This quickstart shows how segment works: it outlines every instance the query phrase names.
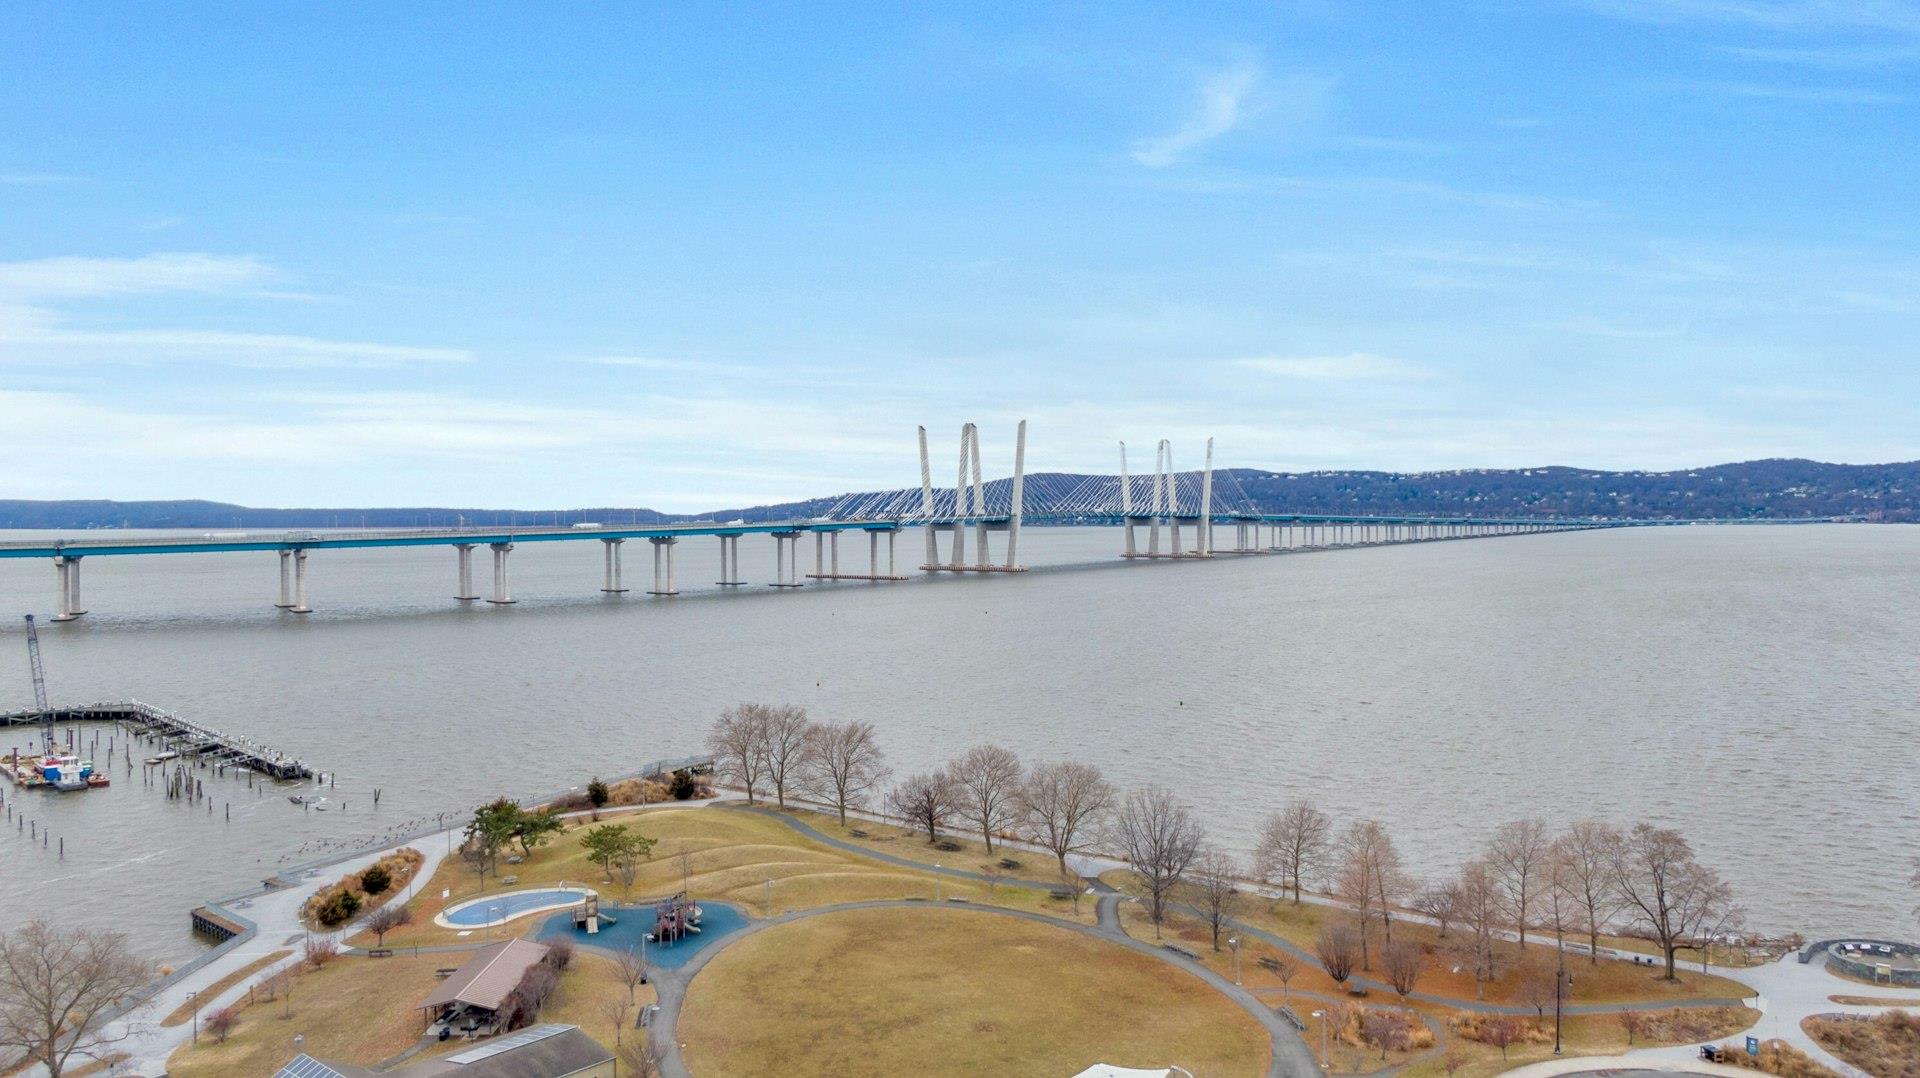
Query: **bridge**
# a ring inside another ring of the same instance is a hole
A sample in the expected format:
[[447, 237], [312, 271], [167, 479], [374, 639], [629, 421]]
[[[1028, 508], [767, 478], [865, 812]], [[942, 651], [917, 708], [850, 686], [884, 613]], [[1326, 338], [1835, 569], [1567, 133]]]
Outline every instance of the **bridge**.
[[[1130, 474], [1125, 444], [1120, 446], [1120, 471], [1113, 475], [1055, 475], [1029, 486], [1025, 466], [1026, 421], [1016, 427], [1013, 475], [1007, 479], [983, 481], [977, 425], [963, 425], [954, 487], [934, 487], [925, 427], [919, 428], [920, 486], [844, 496], [813, 517], [781, 521], [691, 521], [641, 526], [506, 527], [360, 531], [220, 532], [164, 537], [86, 537], [0, 542], [0, 558], [49, 558], [56, 571], [56, 622], [84, 615], [79, 573], [85, 558], [175, 554], [274, 553], [279, 567], [278, 609], [308, 614], [307, 562], [312, 555], [334, 549], [449, 547], [456, 553], [457, 602], [477, 602], [472, 554], [484, 545], [492, 556], [491, 605], [512, 605], [510, 554], [519, 544], [594, 541], [603, 543], [602, 593], [624, 594], [623, 544], [645, 540], [652, 547], [653, 573], [649, 596], [675, 596], [674, 547], [683, 540], [706, 537], [720, 542], [721, 587], [743, 587], [740, 539], [760, 535], [774, 540], [774, 588], [801, 588], [809, 581], [903, 581], [896, 540], [907, 528], [920, 528], [926, 549], [917, 569], [927, 573], [1024, 573], [1018, 551], [1025, 524], [1117, 527], [1124, 531], [1119, 556], [1133, 561], [1181, 560], [1657, 524], [1675, 521], [1299, 514], [1263, 512], [1228, 475], [1216, 482], [1209, 439], [1200, 469], [1175, 472], [1171, 443], [1159, 441], [1151, 474]], [[843, 569], [840, 539], [849, 533], [867, 538], [867, 562]], [[813, 570], [801, 573], [801, 542], [813, 537]], [[1233, 528], [1231, 546], [1215, 543], [1216, 529]]]

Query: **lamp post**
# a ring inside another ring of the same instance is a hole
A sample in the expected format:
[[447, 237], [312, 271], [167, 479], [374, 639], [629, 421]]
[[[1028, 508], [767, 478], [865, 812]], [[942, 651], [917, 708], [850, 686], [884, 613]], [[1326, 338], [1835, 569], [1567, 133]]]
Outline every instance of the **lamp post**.
[[[192, 1038], [193, 1043], [197, 1044], [197, 1027], [198, 1009], [196, 1004], [192, 1008], [193, 1027]], [[192, 1004], [199, 992], [188, 992], [185, 998], [188, 1003]]]
[[1329, 1016], [1326, 1010], [1316, 1010], [1312, 1012], [1312, 1016], [1321, 1020], [1322, 1032], [1322, 1043], [1321, 1064], [1323, 1069], [1330, 1069], [1330, 1052], [1328, 1040]]
[[1238, 936], [1231, 936], [1227, 942], [1232, 953], [1234, 971], [1234, 980], [1236, 985], [1242, 984], [1240, 951], [1241, 941]]
[[768, 916], [772, 917], [774, 912], [772, 902], [773, 879], [769, 876], [765, 881], [765, 904]]
[[943, 901], [943, 885], [942, 866], [939, 862], [935, 864], [936, 874], [936, 901]]
[[296, 1034], [293, 1039], [293, 1044], [297, 1054], [301, 1054], [304, 1044], [304, 1034]]

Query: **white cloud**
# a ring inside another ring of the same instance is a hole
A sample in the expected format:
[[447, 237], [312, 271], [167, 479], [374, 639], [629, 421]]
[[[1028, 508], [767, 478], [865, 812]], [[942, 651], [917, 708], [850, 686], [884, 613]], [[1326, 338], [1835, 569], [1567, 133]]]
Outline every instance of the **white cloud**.
[[1137, 139], [1134, 144], [1131, 156], [1141, 165], [1151, 168], [1165, 168], [1177, 163], [1190, 151], [1231, 131], [1248, 116], [1247, 100], [1260, 81], [1261, 73], [1256, 63], [1244, 62], [1208, 76], [1200, 86], [1201, 101], [1199, 109], [1172, 133], [1162, 136]]
[[132, 258], [64, 257], [0, 263], [0, 297], [41, 298], [69, 298], [171, 292], [215, 293], [258, 284], [276, 276], [274, 269], [254, 256], [228, 256], [183, 252], [151, 254]]
[[668, 372], [707, 372], [725, 369], [720, 365], [699, 361], [647, 356], [619, 355], [587, 357], [584, 362], [594, 365]]
[[1887, 30], [1920, 32], [1920, 6], [1905, 0], [1587, 0], [1585, 6], [1609, 15], [1649, 22], [1715, 22], [1780, 30], [1826, 31], [1839, 30]]
[[1793, 101], [1817, 104], [1860, 104], [1867, 105], [1894, 104], [1905, 100], [1899, 95], [1881, 91], [1848, 87], [1783, 85], [1741, 82], [1687, 82], [1683, 88], [1713, 91], [1739, 97]]
[[1343, 356], [1255, 357], [1237, 359], [1233, 362], [1241, 368], [1293, 379], [1329, 382], [1401, 380], [1428, 377], [1428, 371], [1424, 367], [1398, 359], [1366, 353], [1351, 353]]
[[1920, 60], [1920, 48], [1909, 46], [1858, 45], [1784, 48], [1776, 47], [1725, 47], [1721, 51], [1744, 60], [1836, 70], [1863, 70], [1890, 67]]
[[23, 186], [40, 186], [68, 182], [78, 178], [69, 175], [56, 173], [11, 171], [0, 171], [0, 185]]
[[474, 358], [470, 350], [320, 338], [289, 334], [169, 329], [108, 330], [71, 329], [0, 310], [0, 343], [8, 344], [6, 360], [30, 363], [136, 363], [194, 361], [259, 368], [374, 367], [422, 363], [461, 363]]

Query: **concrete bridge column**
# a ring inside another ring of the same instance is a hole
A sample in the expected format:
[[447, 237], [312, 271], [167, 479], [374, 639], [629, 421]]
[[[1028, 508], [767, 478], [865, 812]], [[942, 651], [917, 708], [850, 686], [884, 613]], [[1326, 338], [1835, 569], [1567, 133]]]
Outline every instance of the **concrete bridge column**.
[[[878, 569], [878, 540], [880, 532], [869, 531], [869, 577], [876, 577], [880, 575]], [[888, 574], [891, 575], [891, 568]]]
[[818, 577], [824, 573], [825, 559], [825, 545], [826, 533], [817, 531], [813, 535], [816, 541], [814, 576]]
[[1177, 558], [1182, 553], [1181, 546], [1181, 533], [1179, 519], [1170, 517], [1170, 555]]
[[723, 586], [738, 586], [745, 582], [739, 578], [738, 555], [738, 545], [740, 536], [736, 535], [719, 535], [721, 579], [717, 583]]
[[456, 599], [460, 601], [473, 601], [479, 598], [473, 587], [472, 560], [472, 552], [475, 544], [455, 544], [457, 555], [457, 590]]
[[785, 588], [797, 588], [805, 585], [798, 578], [797, 561], [799, 532], [772, 532], [776, 548], [776, 579], [770, 586]]
[[621, 549], [624, 539], [603, 539], [604, 569], [603, 593], [623, 593], [627, 591], [622, 582], [622, 566]]
[[510, 576], [508, 555], [512, 548], [512, 543], [493, 543], [489, 545], [493, 558], [493, 596], [486, 601], [499, 605], [511, 604], [515, 602], [510, 593]]
[[274, 605], [280, 609], [288, 609], [293, 605], [290, 593], [291, 549], [282, 549], [277, 551], [279, 568], [279, 599]]
[[87, 613], [82, 600], [80, 581], [81, 558], [74, 556], [65, 557], [67, 564], [66, 586], [67, 596], [66, 613], [71, 619]]
[[832, 575], [837, 577], [840, 573], [838, 551], [839, 540], [841, 533], [836, 530], [828, 535], [828, 542], [830, 558], [830, 570]]
[[72, 593], [71, 574], [74, 560], [61, 556], [56, 556], [53, 560], [56, 570], [56, 581], [57, 595], [56, 614], [51, 620], [61, 622], [73, 620], [77, 615], [71, 610], [72, 602]]
[[294, 582], [293, 605], [288, 608], [291, 613], [309, 613], [311, 609], [307, 602], [306, 589], [306, 563], [308, 552], [305, 548], [295, 548], [292, 554], [294, 573]]
[[888, 538], [888, 576], [897, 576], [896, 563], [896, 543], [899, 532], [897, 526], [887, 532]]
[[678, 594], [674, 586], [673, 571], [673, 548], [678, 540], [672, 537], [654, 537], [648, 541], [653, 545], [654, 561], [654, 585], [649, 594], [666, 596]]

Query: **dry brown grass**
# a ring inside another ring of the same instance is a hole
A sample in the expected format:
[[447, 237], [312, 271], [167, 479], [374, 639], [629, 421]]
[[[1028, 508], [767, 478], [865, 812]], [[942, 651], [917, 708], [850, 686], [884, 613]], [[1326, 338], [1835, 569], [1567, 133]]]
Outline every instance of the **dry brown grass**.
[[1802, 1020], [1802, 1028], [1822, 1046], [1836, 1056], [1878, 1078], [1920, 1078], [1920, 1015], [1894, 1010], [1871, 1016], [1835, 1015], [1818, 1015]]
[[424, 1027], [417, 1006], [439, 982], [435, 971], [445, 965], [458, 965], [460, 956], [431, 955], [382, 959], [340, 959], [317, 969], [303, 967], [290, 998], [239, 1005], [239, 1023], [223, 1045], [203, 1036], [198, 1044], [182, 1046], [169, 1059], [169, 1074], [179, 1077], [270, 1074], [296, 1055], [291, 1041], [296, 1033], [305, 1036], [304, 1050], [319, 1058], [367, 1067], [398, 1053], [419, 1039]]
[[[1423, 963], [1415, 987], [1419, 992], [1456, 999], [1506, 1003], [1523, 1003], [1521, 989], [1529, 965], [1548, 969], [1554, 961], [1553, 947], [1530, 941], [1524, 955], [1517, 943], [1507, 942], [1498, 946], [1497, 977], [1481, 986], [1477, 997], [1474, 979], [1452, 952], [1461, 935], [1456, 927], [1443, 938], [1433, 926], [1397, 921], [1393, 927], [1394, 938], [1414, 941], [1422, 947]], [[1665, 981], [1661, 969], [1615, 960], [1589, 961], [1586, 956], [1567, 955], [1567, 966], [1572, 978], [1569, 1003], [1643, 1003], [1709, 999], [1744, 999], [1754, 994], [1751, 988], [1723, 977], [1680, 969], [1678, 981]], [[1296, 906], [1289, 900], [1272, 901], [1249, 897], [1242, 904], [1236, 919], [1278, 935], [1311, 954], [1320, 931], [1329, 920], [1347, 916], [1342, 910], [1306, 902]], [[1109, 872], [1101, 878], [1110, 885], [1136, 893], [1139, 887], [1130, 872]], [[1377, 969], [1381, 932], [1376, 924], [1369, 934], [1374, 969], [1359, 971], [1377, 980], [1385, 980]], [[1302, 984], [1317, 980], [1330, 991], [1334, 988], [1311, 962], [1310, 974]]]
[[204, 1009], [206, 1004], [218, 998], [221, 994], [260, 970], [292, 954], [292, 950], [279, 950], [258, 959], [222, 978], [198, 993], [195, 999], [185, 1002], [164, 1018], [160, 1024], [168, 1027], [182, 1025], [190, 1020], [197, 1006]]
[[1813, 1060], [1798, 1048], [1779, 1040], [1762, 1041], [1758, 1058], [1746, 1055], [1744, 1044], [1729, 1043], [1722, 1046], [1724, 1050], [1723, 1063], [1740, 1068], [1788, 1078], [1840, 1078], [1832, 1070]]
[[1156, 958], [1046, 924], [969, 911], [932, 907], [838, 912], [768, 929], [736, 943], [714, 958], [691, 984], [680, 1027], [690, 1070], [701, 1075], [817, 1074], [886, 1075], [914, 1073], [1071, 1074], [1097, 1061], [1139, 1067], [1179, 1064], [1198, 1074], [1261, 1074], [1271, 1052], [1265, 1031], [1251, 1016], [1197, 977], [1174, 970]]

